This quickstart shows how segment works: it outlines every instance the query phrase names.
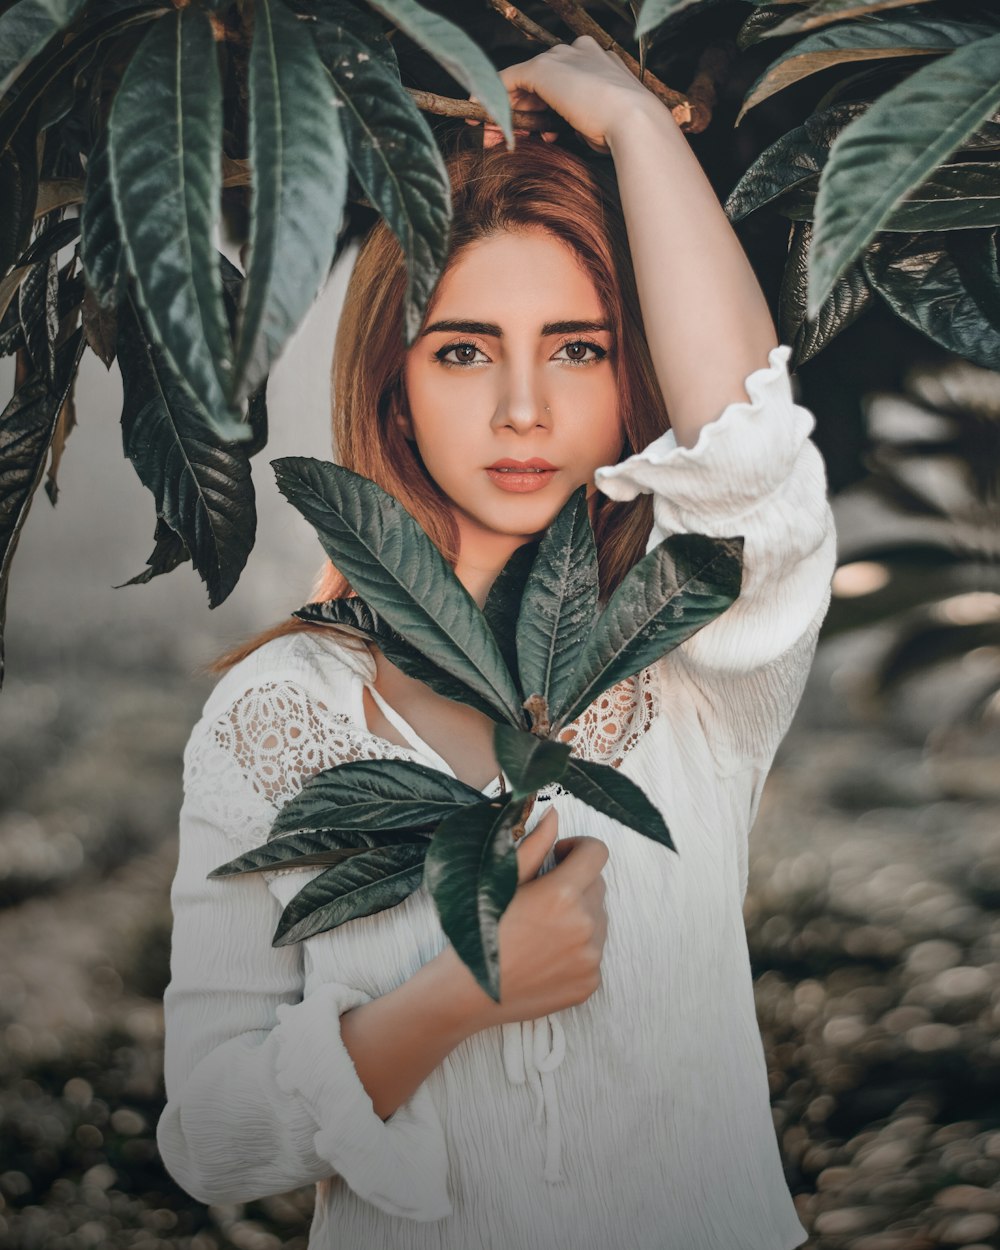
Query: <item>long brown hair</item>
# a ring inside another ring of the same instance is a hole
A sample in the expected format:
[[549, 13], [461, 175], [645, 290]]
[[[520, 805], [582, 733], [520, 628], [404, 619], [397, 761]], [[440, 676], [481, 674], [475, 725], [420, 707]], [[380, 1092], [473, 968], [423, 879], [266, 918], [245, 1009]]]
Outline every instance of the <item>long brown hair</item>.
[[[500, 143], [485, 150], [467, 146], [462, 136], [445, 161], [452, 187], [453, 215], [445, 274], [457, 262], [466, 246], [497, 232], [539, 226], [573, 249], [589, 273], [612, 328], [612, 358], [626, 443], [623, 458], [661, 434], [670, 425], [644, 334], [624, 219], [613, 171], [554, 144], [519, 137], [511, 153]], [[335, 338], [332, 378], [333, 443], [338, 462], [376, 482], [411, 513], [453, 566], [457, 556], [457, 531], [447, 499], [432, 480], [392, 414], [405, 410], [403, 308], [407, 277], [405, 259], [397, 239], [380, 219], [365, 237], [350, 277]], [[630, 502], [615, 502], [599, 493], [594, 525], [602, 599], [608, 596], [643, 554], [652, 523], [651, 499], [645, 494]], [[275, 637], [306, 630], [327, 631], [331, 628], [290, 617], [231, 648], [204, 667], [205, 672], [221, 673]], [[321, 602], [351, 594], [347, 581], [329, 560], [322, 567], [308, 601]]]

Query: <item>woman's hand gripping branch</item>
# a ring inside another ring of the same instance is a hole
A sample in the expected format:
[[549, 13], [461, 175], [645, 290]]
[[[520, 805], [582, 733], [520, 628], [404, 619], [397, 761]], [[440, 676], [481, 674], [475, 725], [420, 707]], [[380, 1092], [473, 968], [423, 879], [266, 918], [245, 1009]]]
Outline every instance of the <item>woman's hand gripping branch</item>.
[[[639, 105], [647, 107], [650, 100], [662, 107], [614, 53], [601, 48], [593, 37], [584, 34], [570, 44], [560, 43], [523, 62], [501, 69], [498, 74], [508, 91], [512, 108], [531, 112], [550, 108], [559, 114], [593, 150], [605, 155], [611, 153], [606, 139], [609, 131]], [[487, 122], [484, 126], [483, 147], [490, 147], [502, 141], [502, 132], [495, 124]], [[547, 143], [556, 140], [558, 131], [544, 131], [541, 136]], [[480, 125], [475, 119], [466, 119], [468, 124]], [[514, 135], [525, 135], [528, 131], [516, 130]]]
[[[601, 840], [583, 835], [557, 841], [558, 814], [551, 810], [517, 846], [518, 886], [498, 925], [501, 1002], [494, 1002], [482, 989], [450, 944], [398, 988], [341, 1015], [341, 1036], [378, 1115], [387, 1120], [458, 1044], [483, 1029], [505, 1023], [533, 1019], [586, 1001], [601, 984], [600, 970], [606, 936], [605, 885], [601, 873], [609, 855]], [[539, 878], [537, 874], [553, 845], [557, 865]]]

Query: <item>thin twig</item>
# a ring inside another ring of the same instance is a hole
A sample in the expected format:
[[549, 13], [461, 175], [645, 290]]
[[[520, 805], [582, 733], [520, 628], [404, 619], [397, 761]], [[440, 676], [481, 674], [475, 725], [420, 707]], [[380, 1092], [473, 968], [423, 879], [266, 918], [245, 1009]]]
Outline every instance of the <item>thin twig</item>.
[[[482, 121], [492, 121], [492, 115], [479, 103], [465, 99], [454, 99], [437, 95], [433, 93], [412, 88], [406, 88], [417, 107], [423, 111], [455, 118], [469, 118]], [[532, 131], [541, 131], [557, 129], [564, 125], [564, 120], [552, 110], [514, 110], [512, 112], [512, 124], [514, 128]]]
[[545, 44], [549, 46], [553, 46], [561, 42], [558, 37], [552, 34], [528, 17], [506, 0], [487, 0], [488, 4], [512, 25], [528, 38]]

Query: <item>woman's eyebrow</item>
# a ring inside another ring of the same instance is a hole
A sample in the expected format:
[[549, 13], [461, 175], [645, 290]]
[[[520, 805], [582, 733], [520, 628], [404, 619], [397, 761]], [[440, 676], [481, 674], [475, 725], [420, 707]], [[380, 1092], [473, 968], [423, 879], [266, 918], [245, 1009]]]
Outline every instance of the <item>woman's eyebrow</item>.
[[[486, 336], [502, 338], [504, 333], [498, 324], [466, 319], [445, 319], [433, 322], [422, 331], [420, 337], [441, 331], [475, 333]], [[587, 320], [562, 320], [543, 324], [542, 335], [547, 336], [567, 333], [608, 331], [612, 328], [607, 322]]]

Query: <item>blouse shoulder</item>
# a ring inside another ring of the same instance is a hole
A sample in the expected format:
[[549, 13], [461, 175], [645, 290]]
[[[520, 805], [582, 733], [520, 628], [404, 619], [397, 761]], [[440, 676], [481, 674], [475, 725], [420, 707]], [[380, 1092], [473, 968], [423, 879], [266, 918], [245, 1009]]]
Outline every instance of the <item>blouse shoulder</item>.
[[342, 642], [329, 633], [307, 630], [274, 638], [263, 644], [230, 668], [215, 685], [203, 706], [199, 724], [212, 722], [239, 700], [263, 685], [285, 682], [296, 683], [309, 690], [322, 691], [340, 708], [349, 702], [352, 682], [358, 679], [367, 680], [374, 675], [374, 662], [368, 650]]

